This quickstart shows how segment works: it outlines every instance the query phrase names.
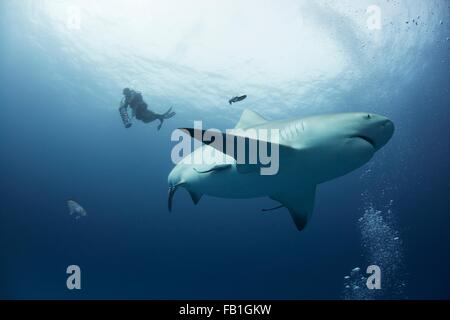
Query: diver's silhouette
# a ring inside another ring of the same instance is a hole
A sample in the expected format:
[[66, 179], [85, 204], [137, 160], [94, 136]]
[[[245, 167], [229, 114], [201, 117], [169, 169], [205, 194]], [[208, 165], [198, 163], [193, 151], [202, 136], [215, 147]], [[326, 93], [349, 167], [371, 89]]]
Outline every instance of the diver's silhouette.
[[130, 107], [132, 111], [132, 116], [139, 120], [143, 121], [145, 123], [149, 123], [159, 119], [160, 123], [157, 128], [160, 131], [163, 121], [172, 117], [177, 113], [171, 111], [171, 108], [163, 114], [159, 114], [152, 111], [148, 109], [148, 105], [144, 101], [141, 93], [130, 89], [126, 87], [123, 91], [124, 98], [122, 99], [120, 108], [119, 109], [124, 125], [128, 128], [132, 126], [128, 117], [127, 107]]

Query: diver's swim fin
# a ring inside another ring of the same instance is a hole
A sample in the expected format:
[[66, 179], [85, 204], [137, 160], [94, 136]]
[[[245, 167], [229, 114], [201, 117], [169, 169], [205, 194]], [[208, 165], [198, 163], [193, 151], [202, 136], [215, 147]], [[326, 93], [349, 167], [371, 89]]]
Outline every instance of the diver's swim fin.
[[172, 111], [171, 112], [172, 108], [171, 106], [167, 111], [158, 118], [160, 121], [160, 123], [157, 128], [158, 132], [161, 128], [164, 120], [165, 120], [173, 117], [176, 113]]
[[168, 119], [174, 116], [176, 113], [171, 111], [172, 109], [172, 107], [171, 107], [163, 114], [163, 118], [166, 119]]

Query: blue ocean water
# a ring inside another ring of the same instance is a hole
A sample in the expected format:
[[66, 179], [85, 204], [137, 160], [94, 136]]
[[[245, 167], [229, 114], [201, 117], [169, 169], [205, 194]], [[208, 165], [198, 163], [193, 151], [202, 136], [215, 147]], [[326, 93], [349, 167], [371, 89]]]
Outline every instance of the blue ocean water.
[[[338, 5], [324, 1], [236, 2], [216, 3], [217, 8], [202, 1], [153, 3], [142, 1], [117, 1], [6, 1], [0, 3], [0, 98], [1, 104], [0, 157], [0, 298], [5, 299], [335, 299], [370, 299], [375, 298], [418, 299], [450, 299], [450, 198], [450, 144], [450, 59], [450, 10], [448, 1], [380, 1], [383, 29], [366, 31], [367, 7], [375, 1], [343, 1]], [[387, 115], [397, 126], [393, 139], [365, 166], [345, 176], [319, 186], [313, 218], [305, 231], [298, 233], [285, 209], [264, 216], [260, 209], [274, 205], [270, 199], [233, 200], [205, 197], [195, 207], [186, 191], [177, 193], [172, 214], [167, 211], [167, 176], [173, 167], [170, 154], [174, 143], [170, 138], [174, 128], [192, 125], [192, 120], [203, 120], [207, 126], [224, 129], [233, 127], [244, 108], [250, 108], [273, 120], [334, 112], [364, 111]], [[156, 124], [134, 123], [132, 129], [123, 128], [117, 109], [125, 85], [141, 91], [152, 109], [161, 113], [171, 105], [178, 114], [157, 131]], [[378, 264], [386, 271], [381, 292], [369, 291], [358, 285], [368, 265]], [[82, 290], [66, 289], [66, 266], [78, 264], [82, 271]], [[67, 213], [66, 200], [74, 197], [86, 210], [89, 216], [76, 220]], [[227, 98], [242, 92], [249, 96], [244, 102], [229, 107]], [[358, 267], [362, 276], [351, 271]], [[262, 28], [264, 37], [256, 32]]]

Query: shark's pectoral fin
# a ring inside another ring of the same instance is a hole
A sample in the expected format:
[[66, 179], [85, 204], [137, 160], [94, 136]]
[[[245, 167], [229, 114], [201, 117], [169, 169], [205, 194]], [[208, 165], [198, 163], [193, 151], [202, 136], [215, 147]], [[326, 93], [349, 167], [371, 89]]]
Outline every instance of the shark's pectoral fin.
[[301, 190], [293, 190], [289, 192], [281, 194], [270, 196], [273, 199], [279, 202], [288, 209], [299, 231], [303, 230], [307, 224], [312, 214], [314, 208], [315, 194], [316, 187], [312, 186]]
[[[184, 185], [186, 183], [182, 182], [174, 186], [170, 186], [168, 192], [168, 207], [170, 213], [172, 210], [173, 198], [175, 193], [178, 188], [179, 187]], [[193, 191], [189, 190], [187, 190], [191, 197], [191, 198], [195, 205], [197, 205], [201, 198], [203, 194], [197, 193]]]
[[191, 198], [195, 205], [197, 205], [201, 199], [202, 196], [203, 195], [192, 191], [188, 191], [191, 197]]

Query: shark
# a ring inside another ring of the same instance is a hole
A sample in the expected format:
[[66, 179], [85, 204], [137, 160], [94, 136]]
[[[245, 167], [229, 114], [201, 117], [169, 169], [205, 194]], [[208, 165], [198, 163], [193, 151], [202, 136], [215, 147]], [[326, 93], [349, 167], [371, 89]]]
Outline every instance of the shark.
[[[279, 151], [279, 171], [273, 175], [260, 175], [259, 164], [241, 164], [236, 161], [236, 152], [220, 150], [204, 140], [194, 128], [180, 128], [184, 133], [204, 143], [191, 154], [205, 153], [205, 149], [214, 148], [215, 152], [223, 152], [225, 160], [196, 164], [184, 158], [173, 168], [168, 177], [169, 190], [168, 195], [168, 210], [172, 211], [174, 193], [181, 187], [188, 191], [194, 203], [198, 204], [203, 195], [233, 199], [243, 199], [269, 197], [280, 204], [273, 209], [286, 208], [290, 214], [298, 230], [303, 230], [310, 220], [314, 209], [316, 190], [318, 185], [345, 175], [361, 167], [372, 159], [376, 152], [385, 146], [393, 136], [395, 130], [393, 122], [386, 117], [377, 114], [360, 112], [319, 115], [302, 118], [270, 121], [254, 111], [246, 109], [242, 114], [235, 128], [243, 130], [254, 129], [279, 130], [280, 134], [277, 144]], [[234, 134], [226, 132], [218, 132], [224, 140]]]

